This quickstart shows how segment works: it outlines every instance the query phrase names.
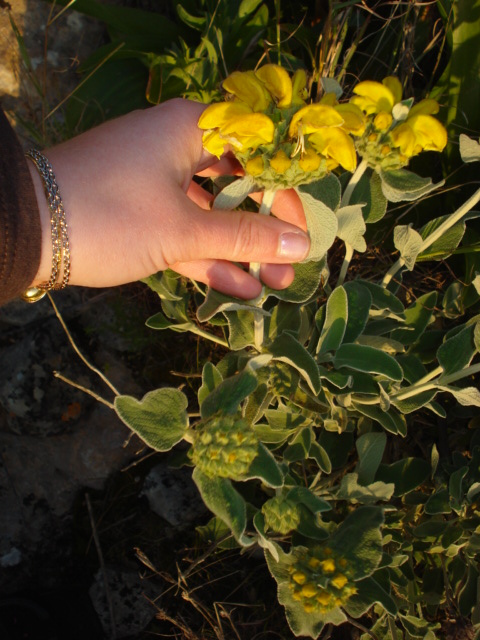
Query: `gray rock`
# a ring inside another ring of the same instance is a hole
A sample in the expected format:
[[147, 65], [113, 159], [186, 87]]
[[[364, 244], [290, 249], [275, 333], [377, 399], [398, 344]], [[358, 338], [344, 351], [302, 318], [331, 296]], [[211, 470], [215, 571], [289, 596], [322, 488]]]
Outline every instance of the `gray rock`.
[[151, 510], [159, 515], [174, 527], [180, 530], [189, 527], [194, 520], [206, 513], [206, 509], [191, 476], [191, 470], [183, 468], [179, 469], [173, 469], [161, 463], [152, 468], [145, 479], [141, 495], [146, 496]]
[[[160, 594], [153, 589], [146, 580], [141, 580], [137, 573], [118, 570], [107, 567], [104, 574], [100, 569], [96, 574], [94, 582], [89, 592], [90, 598], [99, 618], [106, 636], [111, 637], [122, 638], [135, 636], [143, 630], [155, 616], [155, 608], [151, 601], [158, 598]], [[108, 599], [106, 594], [105, 580], [108, 584]], [[114, 625], [115, 635], [112, 635], [112, 621]]]

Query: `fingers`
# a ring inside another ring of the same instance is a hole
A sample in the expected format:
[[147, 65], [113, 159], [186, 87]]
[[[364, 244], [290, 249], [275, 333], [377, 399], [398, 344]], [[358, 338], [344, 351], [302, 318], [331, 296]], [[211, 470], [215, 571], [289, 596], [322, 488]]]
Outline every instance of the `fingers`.
[[[164, 260], [170, 265], [175, 263], [209, 258], [239, 262], [251, 262], [285, 264], [302, 261], [308, 254], [310, 247], [310, 241], [307, 234], [296, 226], [273, 217], [245, 211], [205, 210], [192, 201], [186, 194], [182, 194], [175, 204], [175, 214], [170, 217], [168, 229], [164, 227], [162, 237], [168, 239], [161, 248]], [[196, 187], [192, 187], [191, 194], [198, 202], [206, 198]]]
[[[278, 218], [295, 225], [305, 231], [307, 230], [306, 221], [302, 204], [296, 192], [292, 189], [286, 190], [278, 190], [275, 195], [272, 209], [272, 213]], [[251, 193], [249, 197], [257, 203], [261, 203], [264, 194], [260, 192]]]
[[[262, 290], [262, 284], [242, 268], [227, 261], [207, 260], [200, 260], [184, 263], [178, 263], [171, 265], [172, 269], [181, 274], [194, 280], [202, 282], [227, 295], [245, 299], [253, 299], [260, 295]], [[262, 265], [260, 276], [263, 283], [274, 289], [283, 289], [292, 283], [294, 276], [294, 269], [289, 265], [281, 265], [268, 264]]]

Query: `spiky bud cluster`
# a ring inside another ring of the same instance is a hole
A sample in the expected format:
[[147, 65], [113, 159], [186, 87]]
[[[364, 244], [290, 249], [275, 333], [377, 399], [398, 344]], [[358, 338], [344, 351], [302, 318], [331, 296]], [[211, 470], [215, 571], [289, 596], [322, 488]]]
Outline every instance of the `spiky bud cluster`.
[[357, 589], [353, 582], [352, 573], [349, 569], [347, 560], [335, 553], [328, 547], [318, 547], [313, 549], [299, 548], [294, 562], [289, 569], [290, 579], [289, 586], [294, 600], [300, 602], [307, 613], [319, 613], [323, 614], [336, 607], [344, 605], [349, 598], [356, 593]]
[[266, 529], [270, 529], [274, 532], [279, 534], [284, 535], [297, 528], [300, 521], [300, 510], [298, 504], [283, 496], [275, 496], [264, 503], [262, 507], [262, 512], [264, 516]]
[[219, 477], [235, 479], [241, 479], [247, 472], [253, 460], [257, 456], [259, 443], [256, 434], [246, 420], [239, 415], [226, 415], [218, 414], [202, 422], [195, 428], [190, 456], [194, 464], [206, 475], [210, 477]]

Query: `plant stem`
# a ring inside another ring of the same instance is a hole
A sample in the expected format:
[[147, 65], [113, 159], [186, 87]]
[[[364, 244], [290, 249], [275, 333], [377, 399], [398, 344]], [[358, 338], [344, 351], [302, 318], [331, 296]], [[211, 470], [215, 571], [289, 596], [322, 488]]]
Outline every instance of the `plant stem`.
[[345, 243], [345, 255], [336, 285], [336, 287], [341, 286], [343, 283], [351, 260], [353, 256], [354, 249], [349, 243]]
[[[254, 340], [256, 349], [260, 352], [262, 347], [264, 335], [264, 318], [263, 314], [257, 313], [254, 312]], [[271, 189], [267, 189], [264, 193], [261, 205], [259, 209], [259, 214], [269, 215], [272, 207], [275, 194], [275, 190]], [[261, 263], [250, 263], [249, 273], [257, 279], [260, 280], [260, 271]]]
[[[348, 205], [354, 190], [368, 166], [366, 161], [363, 159], [357, 167], [346, 188], [343, 195], [340, 207], [344, 207]], [[345, 254], [336, 286], [341, 286], [344, 282], [349, 265], [353, 255], [354, 248], [347, 243], [345, 243], [346, 247]]]
[[362, 160], [351, 177], [349, 182], [344, 192], [341, 203], [341, 207], [347, 206], [349, 203], [354, 190], [364, 173], [368, 166], [366, 160]]
[[203, 338], [205, 338], [220, 345], [224, 347], [229, 347], [227, 340], [214, 335], [192, 324], [192, 328], [189, 328], [189, 332], [190, 332]]
[[[420, 248], [419, 254], [426, 250], [430, 246], [443, 235], [480, 201], [480, 189], [478, 189], [471, 197], [452, 214], [431, 234], [425, 239]], [[393, 276], [404, 266], [405, 262], [403, 258], [399, 258], [395, 264], [388, 270], [382, 282], [382, 287], [387, 287]]]

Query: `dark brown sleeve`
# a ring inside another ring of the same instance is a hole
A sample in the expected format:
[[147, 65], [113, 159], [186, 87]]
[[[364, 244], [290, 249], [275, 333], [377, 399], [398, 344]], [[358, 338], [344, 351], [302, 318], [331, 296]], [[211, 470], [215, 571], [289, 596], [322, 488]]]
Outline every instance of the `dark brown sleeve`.
[[31, 284], [38, 270], [41, 252], [41, 231], [40, 218], [34, 188], [23, 151], [1, 108], [0, 111], [0, 305], [18, 296]]

